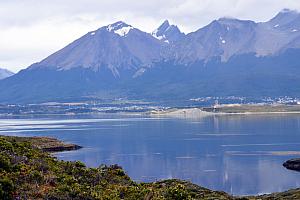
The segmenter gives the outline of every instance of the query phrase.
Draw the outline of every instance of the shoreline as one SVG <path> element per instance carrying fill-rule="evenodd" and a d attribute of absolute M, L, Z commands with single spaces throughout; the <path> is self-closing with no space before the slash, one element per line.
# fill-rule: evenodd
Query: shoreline
<path fill-rule="evenodd" d="M 101 112 L 75 113 L 64 113 L 58 114 L 51 113 L 35 114 L 31 113 L 30 116 L 73 116 L 80 115 L 84 116 L 95 115 L 116 115 L 143 116 L 157 117 L 161 116 L 174 117 L 180 117 L 193 118 L 209 116 L 238 115 L 265 115 L 288 114 L 300 114 L 300 105 L 291 105 L 277 104 L 273 105 L 249 104 L 222 104 L 217 106 L 205 107 L 196 107 L 176 108 L 176 107 L 157 110 L 153 109 L 153 110 L 137 112 L 134 111 L 130 112 L 126 111 L 108 112 Z M 28 114 L 0 114 L 0 117 L 28 116 Z"/>
<path fill-rule="evenodd" d="M 144 189 L 137 189 L 137 195 L 143 191 L 147 188 L 152 188 L 150 193 L 143 194 L 145 199 L 151 200 L 157 199 L 153 197 L 156 192 L 162 192 L 163 195 L 167 192 L 170 192 L 170 188 L 172 188 L 171 192 L 175 192 L 176 196 L 178 191 L 188 196 L 191 195 L 195 197 L 194 199 L 213 199 L 236 200 L 238 199 L 243 200 L 252 200 L 287 199 L 299 199 L 300 195 L 300 188 L 296 189 L 291 189 L 287 191 L 283 192 L 279 192 L 268 194 L 260 194 L 253 196 L 233 196 L 227 193 L 220 191 L 214 191 L 200 186 L 187 181 L 175 179 L 171 179 L 148 183 L 139 183 L 129 182 L 130 184 L 134 184 L 142 185 L 139 187 L 144 187 Z M 96 168 L 89 168 L 85 167 L 83 163 L 77 161 L 75 162 L 55 161 L 57 158 L 48 154 L 53 152 L 52 150 L 75 150 L 83 148 L 79 146 L 74 144 L 67 144 L 57 139 L 48 137 L 28 137 L 6 136 L 0 136 L 0 142 L 2 141 L 10 143 L 13 146 L 17 144 L 30 144 L 32 148 L 36 149 L 37 153 L 36 159 L 40 160 L 43 159 L 50 159 L 51 157 L 55 160 L 50 162 L 58 163 L 69 163 L 79 170 L 83 167 L 87 170 L 105 169 L 106 172 L 112 170 L 114 176 L 120 176 L 125 178 L 120 184 L 126 180 L 131 180 L 122 170 L 122 168 L 117 165 L 107 166 Z M 38 153 L 39 151 L 47 153 L 45 155 Z M 121 186 L 124 187 L 131 187 L 131 185 Z M 1 150 L 1 145 L 0 148 L 0 153 L 4 153 Z M 28 153 L 22 152 L 26 155 Z"/>
<path fill-rule="evenodd" d="M 191 118 L 198 117 L 213 116 L 236 115 L 265 115 L 288 114 L 300 114 L 300 106 L 296 106 L 274 105 L 276 106 L 270 105 L 236 105 L 232 106 L 222 105 L 215 108 L 211 107 L 188 108 L 174 108 L 163 110 L 154 110 L 147 113 L 151 116 L 157 116 L 180 117 L 184 117 Z"/>
<path fill-rule="evenodd" d="M 80 146 L 75 144 L 66 143 L 59 140 L 55 138 L 49 137 L 26 137 L 10 136 L 6 136 L 0 135 L 0 138 L 4 138 L 8 140 L 9 141 L 22 142 L 26 142 L 30 143 L 33 147 L 41 150 L 45 152 L 51 153 L 67 151 L 80 150 L 78 149 L 84 148 Z"/>

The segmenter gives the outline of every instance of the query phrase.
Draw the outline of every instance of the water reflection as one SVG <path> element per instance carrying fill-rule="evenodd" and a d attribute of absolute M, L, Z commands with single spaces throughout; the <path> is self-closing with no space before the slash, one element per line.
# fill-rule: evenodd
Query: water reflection
<path fill-rule="evenodd" d="M 269 115 L 265 116 L 259 115 L 208 116 L 189 119 L 134 117 L 114 115 L 112 116 L 90 116 L 84 119 L 78 119 L 63 117 L 58 118 L 52 117 L 44 119 L 18 119 L 0 120 L 0 130 L 1 134 L 34 136 L 39 135 L 52 136 L 70 142 L 76 143 L 85 147 L 78 151 L 60 153 L 56 154 L 59 158 L 67 160 L 81 160 L 89 166 L 96 167 L 103 163 L 108 164 L 113 164 L 117 163 L 122 166 L 135 181 L 154 181 L 169 178 L 178 178 L 188 180 L 206 187 L 217 190 L 223 190 L 230 193 L 240 195 L 276 192 L 300 186 L 300 173 L 289 171 L 282 167 L 283 160 L 299 156 L 300 132 L 299 134 L 300 116 L 296 115 Z"/>

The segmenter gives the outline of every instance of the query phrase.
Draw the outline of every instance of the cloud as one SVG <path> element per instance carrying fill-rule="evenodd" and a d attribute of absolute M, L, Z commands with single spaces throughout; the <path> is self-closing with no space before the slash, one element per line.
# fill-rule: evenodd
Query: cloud
<path fill-rule="evenodd" d="M 164 19 L 168 19 L 179 26 L 185 32 L 189 32 L 194 31 L 215 19 L 226 16 L 257 21 L 265 21 L 271 18 L 277 13 L 284 8 L 296 9 L 300 10 L 300 3 L 296 0 L 192 0 L 153 0 L 149 1 L 131 0 L 39 0 L 10 0 L 8 1 L 0 1 L 0 66 L 16 71 L 42 59 L 76 39 L 87 32 L 108 24 L 121 20 L 126 22 L 142 30 L 150 32 L 158 26 Z"/>

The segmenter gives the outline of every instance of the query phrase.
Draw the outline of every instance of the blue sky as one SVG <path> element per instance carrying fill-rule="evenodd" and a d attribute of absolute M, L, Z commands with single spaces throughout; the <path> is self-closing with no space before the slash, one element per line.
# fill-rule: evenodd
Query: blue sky
<path fill-rule="evenodd" d="M 209 23 L 213 20 L 224 16 L 257 21 L 267 21 L 284 8 L 300 10 L 300 5 L 299 0 L 189 0 L 153 0 L 149 1 L 133 0 L 24 0 L 0 0 L 0 66 L 16 72 L 21 69 L 28 67 L 32 63 L 37 62 L 71 42 L 87 32 L 94 30 L 102 26 L 121 20 L 126 22 L 142 30 L 150 32 L 163 22 L 164 19 L 168 19 L 186 33 L 193 31 Z"/>

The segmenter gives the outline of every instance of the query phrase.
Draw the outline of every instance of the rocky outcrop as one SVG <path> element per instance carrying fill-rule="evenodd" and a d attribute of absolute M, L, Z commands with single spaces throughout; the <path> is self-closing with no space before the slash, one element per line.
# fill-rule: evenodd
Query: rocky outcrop
<path fill-rule="evenodd" d="M 65 143 L 55 138 L 47 137 L 23 137 L 5 136 L 0 136 L 3 138 L 7 139 L 8 141 L 23 142 L 27 142 L 31 143 L 33 147 L 37 148 L 45 152 L 56 152 L 69 151 L 81 149 L 82 147 L 78 145 L 74 144 Z"/>
<path fill-rule="evenodd" d="M 63 144 L 65 145 L 61 145 L 50 147 L 46 147 L 42 148 L 43 151 L 48 152 L 55 152 L 70 151 L 81 149 L 82 147 L 78 145 L 72 144 Z"/>
<path fill-rule="evenodd" d="M 295 158 L 297 159 L 291 159 L 287 161 L 283 164 L 284 167 L 290 170 L 293 170 L 300 171 L 300 158 Z"/>

